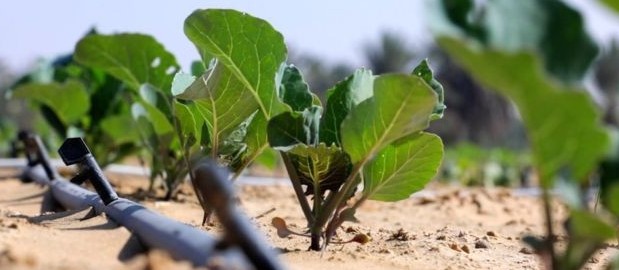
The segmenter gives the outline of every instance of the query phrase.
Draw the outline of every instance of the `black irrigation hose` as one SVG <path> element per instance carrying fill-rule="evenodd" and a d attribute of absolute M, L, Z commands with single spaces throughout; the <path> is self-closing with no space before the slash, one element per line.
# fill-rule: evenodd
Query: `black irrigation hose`
<path fill-rule="evenodd" d="M 216 240 L 204 232 L 185 224 L 170 219 L 150 210 L 139 204 L 122 198 L 115 200 L 106 206 L 97 194 L 60 178 L 47 182 L 44 170 L 39 166 L 26 168 L 25 175 L 37 183 L 48 185 L 55 200 L 66 209 L 80 210 L 92 207 L 96 214 L 104 213 L 115 222 L 123 226 L 136 235 L 144 245 L 150 248 L 162 249 L 168 251 L 174 259 L 191 261 L 196 266 L 204 266 L 208 257 L 215 253 Z"/>
<path fill-rule="evenodd" d="M 220 217 L 233 222 L 223 223 L 227 230 L 223 240 L 215 239 L 203 231 L 171 219 L 152 211 L 137 203 L 118 197 L 102 174 L 96 162 L 81 139 L 68 139 L 59 151 L 66 164 L 79 164 L 82 170 L 73 180 L 67 182 L 54 171 L 50 171 L 49 160 L 36 136 L 19 136 L 24 141 L 30 141 L 30 146 L 37 145 L 28 149 L 28 142 L 25 143 L 29 165 L 24 171 L 23 177 L 37 183 L 49 186 L 54 200 L 66 209 L 77 210 L 92 208 L 96 214 L 106 213 L 108 217 L 135 234 L 145 247 L 166 250 L 174 259 L 190 261 L 196 266 L 211 266 L 221 269 L 283 269 L 272 249 L 266 246 L 262 240 L 255 236 L 256 233 L 247 219 L 243 219 L 229 204 L 215 210 Z M 197 173 L 211 177 L 226 177 L 221 171 L 212 171 L 215 167 L 206 162 Z M 90 180 L 97 192 L 88 191 L 74 183 Z M 201 182 L 214 182 L 216 187 L 228 179 L 216 178 Z M 240 239 L 234 236 L 250 234 L 250 238 Z"/>

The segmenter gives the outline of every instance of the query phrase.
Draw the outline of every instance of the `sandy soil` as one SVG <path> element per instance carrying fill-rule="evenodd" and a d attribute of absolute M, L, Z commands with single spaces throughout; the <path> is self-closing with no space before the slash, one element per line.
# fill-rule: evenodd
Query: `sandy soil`
<path fill-rule="evenodd" d="M 370 235 L 373 240 L 364 245 L 355 243 L 329 246 L 325 252 L 306 251 L 309 244 L 308 239 L 300 237 L 278 238 L 275 229 L 269 225 L 273 217 L 280 217 L 286 220 L 292 230 L 302 231 L 305 223 L 290 185 L 269 186 L 242 186 L 238 188 L 244 210 L 255 222 L 259 231 L 265 235 L 274 247 L 281 251 L 280 259 L 291 269 L 540 269 L 539 260 L 520 240 L 525 234 L 541 235 L 543 231 L 540 203 L 536 198 L 516 196 L 506 189 L 491 189 L 443 187 L 435 185 L 414 198 L 395 203 L 367 202 L 357 214 L 362 223 L 346 223 L 337 236 L 343 240 L 351 239 L 358 231 Z M 88 211 L 40 214 L 41 201 L 46 188 L 31 184 L 24 184 L 15 179 L 2 179 L 0 183 L 0 269 L 189 269 L 189 264 L 170 260 L 165 253 L 156 251 L 130 257 L 135 240 L 127 230 L 102 216 L 83 220 Z M 142 200 L 143 204 L 159 212 L 191 225 L 199 226 L 201 210 L 190 189 L 186 188 L 177 201 L 169 202 Z M 147 185 L 147 181 L 115 175 L 109 178 L 116 184 L 120 194 L 136 194 L 137 189 Z M 616 243 L 612 243 L 593 258 L 585 268 L 590 269 L 602 269 L 610 257 L 617 254 Z M 220 229 L 215 225 L 202 227 L 216 234 Z M 557 216 L 563 215 L 562 207 L 556 207 Z"/>

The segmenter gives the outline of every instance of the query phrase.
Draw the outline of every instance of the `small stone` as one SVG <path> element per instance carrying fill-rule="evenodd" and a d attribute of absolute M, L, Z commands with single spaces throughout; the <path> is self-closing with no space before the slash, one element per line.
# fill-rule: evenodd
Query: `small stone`
<path fill-rule="evenodd" d="M 531 249 L 524 247 L 522 248 L 521 248 L 519 252 L 525 254 L 534 254 L 534 253 Z"/>
<path fill-rule="evenodd" d="M 475 242 L 475 248 L 478 249 L 485 249 L 489 248 L 489 243 L 487 241 L 481 240 L 479 240 Z"/>
<path fill-rule="evenodd" d="M 467 245 L 462 245 L 461 248 L 461 250 L 468 254 L 469 252 L 470 254 L 470 251 Z"/>
<path fill-rule="evenodd" d="M 461 249 L 459 248 L 457 244 L 453 243 L 452 243 L 448 245 L 451 249 L 457 251 L 461 251 Z"/>
<path fill-rule="evenodd" d="M 13 229 L 17 229 L 18 227 L 19 226 L 15 223 L 13 223 L 9 225 L 8 224 L 8 228 Z"/>
<path fill-rule="evenodd" d="M 492 231 L 489 231 L 485 234 L 488 236 L 490 236 L 495 237 L 496 235 L 496 233 Z"/>
<path fill-rule="evenodd" d="M 382 249 L 378 251 L 380 252 L 378 253 L 387 254 L 392 254 L 392 251 L 388 249 Z"/>
<path fill-rule="evenodd" d="M 440 235 L 438 236 L 437 236 L 436 240 L 445 240 L 446 238 L 446 236 L 444 235 Z"/>
<path fill-rule="evenodd" d="M 597 258 L 592 256 L 592 257 L 589 258 L 587 262 L 590 263 L 595 264 L 599 262 L 599 259 Z"/>

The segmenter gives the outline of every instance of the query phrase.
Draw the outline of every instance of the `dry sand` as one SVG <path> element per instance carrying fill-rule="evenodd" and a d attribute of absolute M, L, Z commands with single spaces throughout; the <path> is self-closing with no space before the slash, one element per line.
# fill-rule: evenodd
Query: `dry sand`
<path fill-rule="evenodd" d="M 269 225 L 273 217 L 283 217 L 292 229 L 302 232 L 305 222 L 290 185 L 269 186 L 240 186 L 238 190 L 242 201 L 241 206 L 249 217 L 253 217 L 257 227 L 281 253 L 280 259 L 291 269 L 540 269 L 539 260 L 520 240 L 525 235 L 542 235 L 541 205 L 535 197 L 514 196 L 509 189 L 460 188 L 433 186 L 423 195 L 395 203 L 368 202 L 356 213 L 361 223 L 345 223 L 337 237 L 342 240 L 351 239 L 357 231 L 369 235 L 373 240 L 364 245 L 359 244 L 331 245 L 323 252 L 307 251 L 309 239 L 300 237 L 278 238 L 275 229 Z M 129 257 L 135 246 L 135 240 L 127 230 L 102 216 L 82 220 L 88 212 L 64 212 L 40 215 L 42 196 L 47 188 L 31 184 L 24 184 L 15 179 L 0 180 L 0 269 L 189 269 L 189 264 L 171 261 L 165 253 L 153 251 L 145 255 Z M 167 216 L 198 227 L 201 219 L 201 210 L 190 189 L 186 188 L 176 201 L 168 202 L 141 200 L 144 205 Z M 130 179 L 118 175 L 109 177 L 117 186 L 120 194 L 135 194 L 138 187 L 148 185 L 145 179 Z M 611 243 L 589 262 L 587 269 L 602 269 L 610 257 L 617 254 L 616 243 Z M 221 230 L 215 225 L 202 228 L 215 234 Z M 557 216 L 563 215 L 561 207 L 556 207 Z"/>

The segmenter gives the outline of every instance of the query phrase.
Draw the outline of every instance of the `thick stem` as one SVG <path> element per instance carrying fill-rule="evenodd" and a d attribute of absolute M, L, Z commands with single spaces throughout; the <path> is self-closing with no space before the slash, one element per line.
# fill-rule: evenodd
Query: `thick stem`
<path fill-rule="evenodd" d="M 310 248 L 308 249 L 315 251 L 320 251 L 321 249 L 321 245 L 320 243 L 321 239 L 321 235 L 320 231 L 316 232 L 313 230 L 312 229 L 311 235 L 311 239 Z"/>
<path fill-rule="evenodd" d="M 544 210 L 545 218 L 547 223 L 546 226 L 546 232 L 547 236 L 546 243 L 546 249 L 549 254 L 547 254 L 548 258 L 547 259 L 546 264 L 547 269 L 558 270 L 559 264 L 558 266 L 557 261 L 556 254 L 554 244 L 554 231 L 552 225 L 553 220 L 552 215 L 551 198 L 547 188 L 542 188 L 542 195 Z"/>

